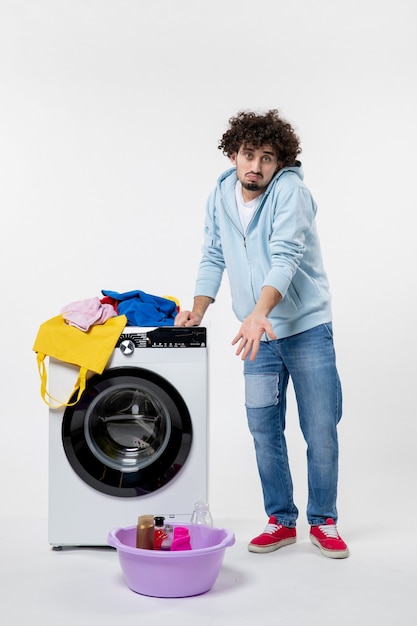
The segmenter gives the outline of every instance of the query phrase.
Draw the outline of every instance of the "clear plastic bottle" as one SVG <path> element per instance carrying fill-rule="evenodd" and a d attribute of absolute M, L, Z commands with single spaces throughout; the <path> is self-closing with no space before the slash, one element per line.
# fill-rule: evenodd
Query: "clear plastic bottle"
<path fill-rule="evenodd" d="M 165 522 L 165 518 L 162 516 L 156 516 L 154 519 L 154 550 L 160 550 L 162 546 L 163 541 L 168 538 L 168 534 L 166 530 L 164 522 Z"/>
<path fill-rule="evenodd" d="M 168 524 L 165 525 L 165 530 L 167 535 L 162 541 L 161 546 L 161 550 L 164 550 L 169 551 L 171 548 L 172 543 L 173 539 L 173 526 Z"/>
<path fill-rule="evenodd" d="M 211 513 L 209 509 L 208 503 L 203 501 L 197 501 L 194 505 L 194 510 L 191 517 L 191 524 L 198 525 L 203 525 L 209 527 L 213 527 L 213 521 Z"/>

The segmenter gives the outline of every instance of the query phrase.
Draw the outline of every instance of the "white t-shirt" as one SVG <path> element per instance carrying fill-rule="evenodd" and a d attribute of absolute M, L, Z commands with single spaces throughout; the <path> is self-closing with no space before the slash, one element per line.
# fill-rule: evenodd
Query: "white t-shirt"
<path fill-rule="evenodd" d="M 238 180 L 235 187 L 235 193 L 237 206 L 240 219 L 241 223 L 244 233 L 246 233 L 247 227 L 260 203 L 262 198 L 262 194 L 258 196 L 249 202 L 244 202 L 242 194 L 242 186 L 239 180 Z"/>

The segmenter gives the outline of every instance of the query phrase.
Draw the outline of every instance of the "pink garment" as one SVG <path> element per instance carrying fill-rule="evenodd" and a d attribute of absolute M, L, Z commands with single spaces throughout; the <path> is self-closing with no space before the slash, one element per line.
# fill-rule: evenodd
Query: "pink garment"
<path fill-rule="evenodd" d="M 85 332 L 93 325 L 105 323 L 108 319 L 118 315 L 111 304 L 103 304 L 98 297 L 94 297 L 87 299 L 73 302 L 63 307 L 61 313 L 66 323 L 79 329 Z"/>

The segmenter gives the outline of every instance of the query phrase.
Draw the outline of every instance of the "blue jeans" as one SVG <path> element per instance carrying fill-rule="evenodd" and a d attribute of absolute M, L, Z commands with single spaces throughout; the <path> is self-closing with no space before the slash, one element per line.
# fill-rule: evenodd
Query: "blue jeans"
<path fill-rule="evenodd" d="M 307 519 L 310 525 L 323 524 L 328 517 L 337 522 L 338 443 L 337 426 L 342 414 L 342 392 L 336 364 L 331 323 L 320 325 L 302 333 L 275 341 L 261 342 L 259 351 L 254 361 L 244 360 L 245 388 L 245 403 L 249 428 L 254 440 L 257 463 L 263 491 L 265 510 L 268 516 L 274 515 L 279 523 L 289 527 L 295 527 L 298 511 L 293 499 L 293 486 L 289 463 L 285 436 L 286 404 L 286 394 L 289 378 L 291 376 L 296 396 L 300 426 L 307 446 L 308 488 Z"/>

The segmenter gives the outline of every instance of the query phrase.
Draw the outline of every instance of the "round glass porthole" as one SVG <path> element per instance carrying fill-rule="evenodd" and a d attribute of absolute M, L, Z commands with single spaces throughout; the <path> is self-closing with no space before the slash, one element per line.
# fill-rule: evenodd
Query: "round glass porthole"
<path fill-rule="evenodd" d="M 64 414 L 62 429 L 63 444 L 69 462 L 76 473 L 88 484 L 99 491 L 119 497 L 131 497 L 152 493 L 164 486 L 176 477 L 185 463 L 191 449 L 192 437 L 192 424 L 188 409 L 181 395 L 168 381 L 153 372 L 139 368 L 114 368 L 91 378 L 80 400 L 75 406 L 67 408 Z"/>

